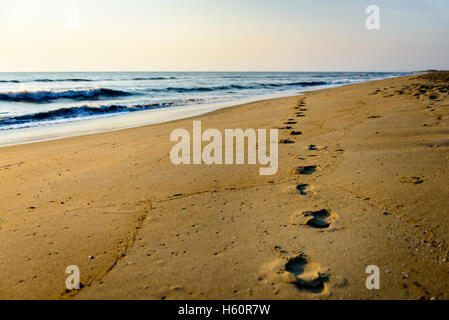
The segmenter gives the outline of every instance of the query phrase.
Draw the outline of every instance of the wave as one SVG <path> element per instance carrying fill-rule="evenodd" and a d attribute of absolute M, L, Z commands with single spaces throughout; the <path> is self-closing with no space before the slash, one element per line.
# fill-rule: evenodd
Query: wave
<path fill-rule="evenodd" d="M 319 86 L 326 85 L 330 84 L 328 82 L 318 81 L 307 81 L 305 82 L 297 82 L 288 84 L 288 85 L 292 85 L 309 86 Z"/>
<path fill-rule="evenodd" d="M 356 83 L 368 80 L 366 79 L 341 79 L 339 80 L 335 80 L 331 81 L 331 84 L 345 84 Z"/>
<path fill-rule="evenodd" d="M 0 93 L 0 101 L 19 102 L 25 102 L 36 103 L 47 102 L 52 100 L 61 99 L 84 100 L 96 100 L 102 98 L 106 98 L 126 96 L 133 95 L 133 93 L 128 92 L 124 91 L 104 88 L 98 88 L 100 89 L 78 90 L 56 91 L 26 91 L 14 92 Z"/>
<path fill-rule="evenodd" d="M 175 77 L 138 77 L 131 80 L 135 81 L 139 81 L 156 80 L 169 80 L 178 79 Z"/>
<path fill-rule="evenodd" d="M 291 87 L 306 87 L 328 85 L 328 82 L 314 81 L 306 81 L 304 82 L 276 83 L 259 83 L 251 85 L 234 85 L 236 84 L 229 85 L 209 87 L 170 87 L 162 89 L 149 89 L 146 91 L 157 92 L 176 92 L 180 93 L 189 92 L 204 92 L 213 91 L 236 90 L 244 90 L 259 89 L 268 88 Z"/>
<path fill-rule="evenodd" d="M 17 80 L 0 80 L 0 83 L 21 83 L 21 81 Z"/>
<path fill-rule="evenodd" d="M 44 83 L 59 82 L 83 82 L 104 81 L 114 81 L 111 79 L 101 79 L 97 80 L 80 78 L 57 79 L 52 79 L 42 78 L 44 79 L 22 80 L 0 80 L 0 83 L 15 83 L 38 82 Z M 178 79 L 175 77 L 135 77 L 137 78 L 125 79 L 116 79 L 116 81 L 124 81 L 128 80 L 137 81 L 160 80 L 169 80 Z"/>
<path fill-rule="evenodd" d="M 63 108 L 50 111 L 36 113 L 0 119 L 0 126 L 13 125 L 21 124 L 36 121 L 48 120 L 52 120 L 60 118 L 71 118 L 88 116 L 109 113 L 115 113 L 127 111 L 132 111 L 127 106 L 115 105 L 106 105 L 108 106 L 97 107 L 83 106 L 79 107 Z M 136 107 L 132 109 L 138 109 Z"/>
<path fill-rule="evenodd" d="M 90 82 L 95 80 L 88 79 L 74 78 L 72 79 L 44 79 L 24 80 L 0 80 L 0 83 L 17 83 L 36 82 Z"/>
<path fill-rule="evenodd" d="M 37 122 L 41 124 L 50 123 L 59 120 L 59 121 L 73 119 L 82 119 L 88 117 L 102 115 L 124 113 L 136 111 L 155 109 L 163 108 L 178 105 L 192 103 L 197 103 L 203 101 L 202 99 L 186 99 L 184 100 L 178 100 L 174 101 L 145 104 L 139 104 L 130 106 L 122 105 L 105 105 L 97 107 L 89 106 L 86 105 L 82 106 L 63 108 L 47 111 L 15 116 L 0 118 L 0 130 L 4 130 L 31 127 Z"/>
<path fill-rule="evenodd" d="M 6 126 L 16 126 L 37 121 L 49 121 L 59 119 L 82 118 L 95 115 L 119 113 L 135 111 L 166 106 L 165 104 L 150 104 L 146 105 L 138 105 L 131 107 L 120 105 L 108 105 L 99 107 L 83 106 L 79 107 L 63 108 L 49 111 L 17 116 L 0 119 L 0 128 Z"/>
<path fill-rule="evenodd" d="M 39 79 L 31 80 L 31 82 L 90 82 L 94 80 L 89 79 L 75 78 L 71 78 L 73 79 Z"/>

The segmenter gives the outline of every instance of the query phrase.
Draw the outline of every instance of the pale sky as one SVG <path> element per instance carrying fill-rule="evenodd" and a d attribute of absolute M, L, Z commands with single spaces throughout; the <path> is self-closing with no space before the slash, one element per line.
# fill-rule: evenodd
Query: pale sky
<path fill-rule="evenodd" d="M 429 69 L 449 69 L 449 0 L 213 0 L 0 0 L 0 72 L 13 71 L 407 71 Z M 380 8 L 380 30 L 367 30 L 365 7 L 373 4 Z"/>

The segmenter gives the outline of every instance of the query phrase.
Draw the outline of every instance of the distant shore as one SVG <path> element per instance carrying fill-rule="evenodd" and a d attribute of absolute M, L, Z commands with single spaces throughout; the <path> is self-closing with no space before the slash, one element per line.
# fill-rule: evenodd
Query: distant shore
<path fill-rule="evenodd" d="M 449 299 L 449 221 L 445 219 L 449 205 L 449 141 L 448 76 L 444 73 L 429 73 L 307 92 L 303 95 L 253 102 L 184 119 L 134 128 L 0 148 L 1 205 L 0 222 L 0 298 L 9 299 L 377 299 Z M 192 129 L 192 120 L 201 120 L 205 129 L 250 128 L 279 128 L 279 171 L 273 176 L 259 176 L 259 165 L 173 165 L 169 157 L 171 147 L 170 134 L 176 128 Z M 66 268 L 71 265 L 79 266 L 82 288 L 77 292 L 65 290 Z M 368 290 L 366 268 L 372 264 L 380 268 L 380 290 Z"/>

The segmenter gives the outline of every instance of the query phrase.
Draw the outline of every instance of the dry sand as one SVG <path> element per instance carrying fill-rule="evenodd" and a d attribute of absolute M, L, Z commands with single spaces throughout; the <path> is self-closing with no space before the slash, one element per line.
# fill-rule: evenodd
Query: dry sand
<path fill-rule="evenodd" d="M 259 176 L 259 165 L 188 165 L 174 166 L 170 160 L 170 132 L 176 128 L 192 129 L 192 119 L 119 131 L 11 147 L 0 148 L 0 299 L 305 299 L 449 299 L 448 229 L 449 187 L 449 104 L 447 75 L 434 74 L 426 77 L 412 76 L 310 92 L 303 96 L 262 101 L 215 112 L 194 119 L 202 120 L 203 128 L 281 128 L 288 119 L 294 119 L 291 129 L 280 129 L 280 138 L 295 142 L 279 145 L 280 168 L 275 176 Z M 83 287 L 78 292 L 66 292 L 65 283 L 67 265 L 79 265 Z M 365 285 L 367 265 L 378 265 L 381 271 L 380 290 L 368 290 Z M 302 131 L 302 135 L 290 135 L 291 130 Z M 300 166 L 311 167 L 306 170 L 294 170 Z"/>

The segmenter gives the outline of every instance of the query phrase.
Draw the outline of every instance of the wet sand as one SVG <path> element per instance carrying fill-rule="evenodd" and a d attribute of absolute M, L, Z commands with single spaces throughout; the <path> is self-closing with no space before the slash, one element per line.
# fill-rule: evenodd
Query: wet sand
<path fill-rule="evenodd" d="M 259 165 L 173 165 L 170 160 L 170 133 L 177 128 L 192 129 L 192 119 L 79 137 L 0 148 L 0 253 L 0 299 L 309 299 L 449 299 L 449 222 L 446 218 L 449 205 L 449 103 L 447 74 L 433 74 L 384 80 L 310 92 L 300 96 L 268 100 L 225 109 L 194 118 L 202 121 L 203 129 L 280 128 L 280 137 L 294 143 L 279 144 L 279 170 L 275 176 L 259 176 Z M 65 286 L 68 265 L 80 266 L 82 290 L 67 292 Z M 368 290 L 365 284 L 369 264 L 380 267 L 380 290 Z"/>

